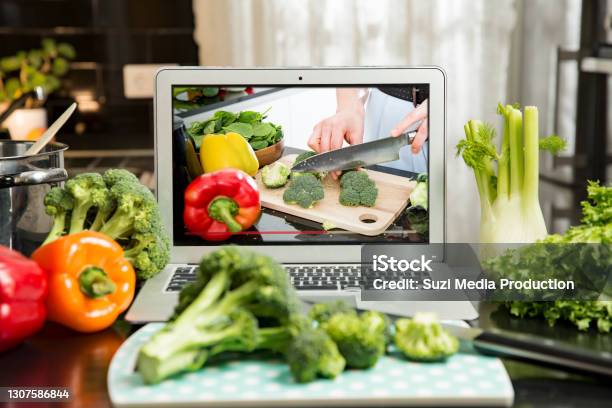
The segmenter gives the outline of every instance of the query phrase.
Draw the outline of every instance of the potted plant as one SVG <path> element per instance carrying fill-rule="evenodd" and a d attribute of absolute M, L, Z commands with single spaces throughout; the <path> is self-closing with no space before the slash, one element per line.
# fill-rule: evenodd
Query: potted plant
<path fill-rule="evenodd" d="M 8 128 L 12 139 L 21 140 L 35 140 L 40 136 L 47 126 L 47 118 L 46 111 L 42 106 L 47 96 L 60 87 L 60 78 L 68 72 L 70 60 L 74 59 L 75 53 L 73 46 L 67 43 L 57 43 L 52 39 L 46 38 L 41 41 L 41 48 L 17 52 L 16 55 L 0 58 L 0 105 L 5 107 L 1 110 L 6 110 L 12 104 L 23 105 L 23 108 L 17 109 L 5 120 L 2 126 Z"/>

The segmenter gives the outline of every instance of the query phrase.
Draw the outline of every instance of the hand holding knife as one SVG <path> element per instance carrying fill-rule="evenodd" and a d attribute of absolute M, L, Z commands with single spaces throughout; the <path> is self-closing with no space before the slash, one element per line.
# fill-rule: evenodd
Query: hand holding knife
<path fill-rule="evenodd" d="M 412 144 L 422 121 L 418 121 L 411 126 L 403 133 L 396 137 L 389 137 L 369 142 L 354 145 L 339 149 L 319 154 L 302 161 L 292 168 L 293 171 L 302 172 L 322 172 L 348 170 L 356 168 L 394 161 L 399 159 L 399 150 L 403 147 Z"/>

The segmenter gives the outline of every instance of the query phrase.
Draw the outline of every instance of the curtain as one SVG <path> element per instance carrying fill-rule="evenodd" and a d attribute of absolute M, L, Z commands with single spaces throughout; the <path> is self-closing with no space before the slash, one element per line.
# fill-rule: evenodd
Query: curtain
<path fill-rule="evenodd" d="M 308 0 L 194 0 L 195 30 L 202 65 L 263 66 L 404 65 L 438 65 L 447 72 L 447 142 L 446 157 L 447 179 L 447 227 L 449 242 L 477 242 L 479 211 L 478 195 L 472 173 L 455 155 L 455 145 L 463 135 L 463 124 L 470 119 L 497 120 L 495 114 L 497 102 L 506 99 L 511 36 L 516 16 L 514 0 Z"/>

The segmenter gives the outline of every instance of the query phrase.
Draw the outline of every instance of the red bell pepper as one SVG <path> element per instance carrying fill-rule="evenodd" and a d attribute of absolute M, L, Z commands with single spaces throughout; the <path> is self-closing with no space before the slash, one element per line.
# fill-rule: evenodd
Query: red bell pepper
<path fill-rule="evenodd" d="M 41 328 L 45 320 L 46 315 L 45 302 L 47 291 L 47 279 L 45 273 L 35 262 L 30 260 L 19 253 L 8 248 L 0 246 L 0 353 L 18 344 L 27 337 L 33 334 Z"/>
<path fill-rule="evenodd" d="M 210 241 L 220 241 L 228 239 L 234 233 L 248 229 L 258 220 L 261 210 L 258 187 L 254 179 L 242 171 L 235 169 L 225 169 L 201 175 L 192 181 L 186 189 L 184 195 L 185 206 L 184 211 L 184 224 L 188 231 Z"/>

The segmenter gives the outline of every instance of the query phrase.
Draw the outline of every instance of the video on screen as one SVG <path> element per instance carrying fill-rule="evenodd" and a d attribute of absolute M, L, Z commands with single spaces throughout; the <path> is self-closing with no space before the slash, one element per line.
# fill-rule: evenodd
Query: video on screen
<path fill-rule="evenodd" d="M 173 91 L 173 144 L 174 245 L 218 245 L 226 242 L 246 245 L 327 243 L 332 244 L 394 242 L 428 243 L 429 88 L 427 84 L 405 84 L 374 87 L 338 86 L 300 87 L 174 86 Z"/>

